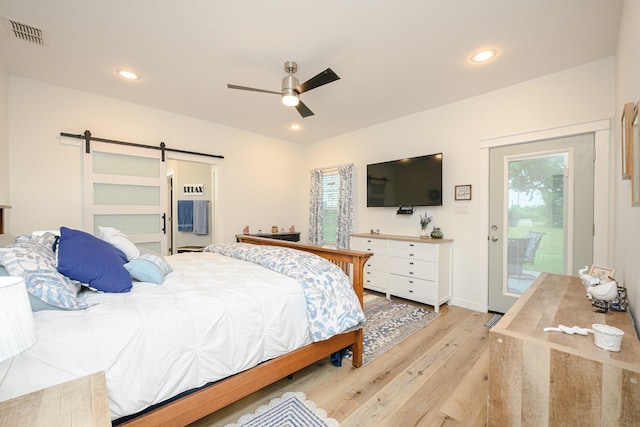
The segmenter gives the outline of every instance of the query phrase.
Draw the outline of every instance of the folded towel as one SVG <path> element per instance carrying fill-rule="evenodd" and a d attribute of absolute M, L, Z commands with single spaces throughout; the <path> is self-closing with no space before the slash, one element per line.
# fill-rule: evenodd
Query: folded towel
<path fill-rule="evenodd" d="M 193 231 L 193 219 L 194 205 L 192 200 L 178 200 L 177 211 L 178 209 L 178 231 Z"/>
<path fill-rule="evenodd" d="M 193 203 L 193 233 L 199 235 L 204 235 L 208 234 L 208 202 L 205 200 L 195 200 Z"/>

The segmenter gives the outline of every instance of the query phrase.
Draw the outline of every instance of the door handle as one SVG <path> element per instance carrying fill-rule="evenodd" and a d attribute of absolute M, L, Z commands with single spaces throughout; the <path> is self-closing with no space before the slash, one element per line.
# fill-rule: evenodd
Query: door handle
<path fill-rule="evenodd" d="M 499 239 L 498 237 L 494 235 L 494 236 L 491 237 L 491 241 L 493 242 L 497 242 Z"/>

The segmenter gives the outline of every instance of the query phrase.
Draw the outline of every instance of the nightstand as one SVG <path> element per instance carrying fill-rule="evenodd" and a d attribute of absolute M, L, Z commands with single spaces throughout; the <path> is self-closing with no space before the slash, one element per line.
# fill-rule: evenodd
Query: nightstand
<path fill-rule="evenodd" d="M 111 426 L 105 376 L 103 371 L 18 397 L 0 403 L 0 426 L 19 426 L 23 427 L 38 426 L 79 426 L 106 427 Z"/>

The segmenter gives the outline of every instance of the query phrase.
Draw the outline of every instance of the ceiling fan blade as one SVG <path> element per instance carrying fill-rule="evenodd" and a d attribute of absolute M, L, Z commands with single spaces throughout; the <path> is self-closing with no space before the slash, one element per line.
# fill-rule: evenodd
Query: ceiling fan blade
<path fill-rule="evenodd" d="M 235 89 L 251 91 L 258 92 L 282 95 L 282 92 L 271 91 L 267 90 L 260 89 L 248 87 L 235 85 L 231 84 L 227 84 L 227 87 L 231 89 Z"/>
<path fill-rule="evenodd" d="M 295 88 L 299 94 L 314 89 L 318 87 L 337 80 L 341 78 L 334 72 L 328 67 L 326 70 L 313 77 Z"/>
<path fill-rule="evenodd" d="M 298 105 L 295 107 L 303 118 L 314 115 L 314 113 L 301 101 L 299 101 Z"/>

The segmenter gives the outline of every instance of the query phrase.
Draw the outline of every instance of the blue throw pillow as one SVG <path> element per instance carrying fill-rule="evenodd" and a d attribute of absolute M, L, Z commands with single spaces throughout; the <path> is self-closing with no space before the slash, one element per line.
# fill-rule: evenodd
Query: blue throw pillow
<path fill-rule="evenodd" d="M 61 227 L 61 234 L 58 249 L 58 270 L 67 277 L 89 285 L 90 287 L 99 291 L 115 293 L 128 292 L 132 286 L 131 276 L 123 266 L 128 260 L 124 253 L 110 244 L 90 234 L 77 230 Z"/>
<path fill-rule="evenodd" d="M 124 267 L 130 274 L 133 279 L 144 282 L 148 282 L 158 284 L 162 284 L 165 276 L 161 268 L 156 264 L 148 259 L 140 258 L 136 258 L 125 264 Z"/>

